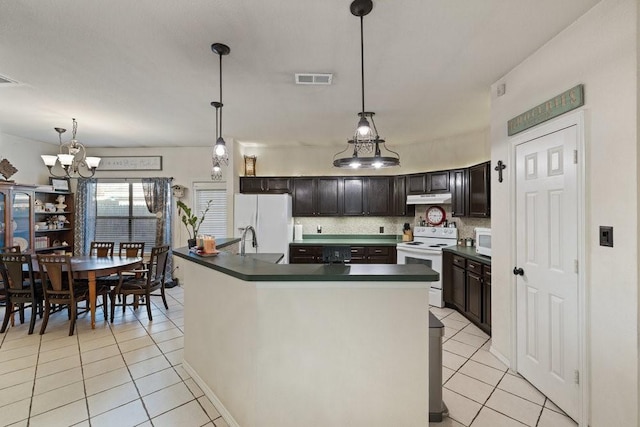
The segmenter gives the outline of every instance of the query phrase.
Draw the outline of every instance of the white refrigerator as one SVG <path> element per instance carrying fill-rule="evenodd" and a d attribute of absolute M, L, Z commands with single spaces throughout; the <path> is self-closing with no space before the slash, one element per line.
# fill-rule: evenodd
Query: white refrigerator
<path fill-rule="evenodd" d="M 251 232 L 246 234 L 245 253 L 283 253 L 284 257 L 281 263 L 288 263 L 289 255 L 289 244 L 293 239 L 292 197 L 288 194 L 267 194 L 263 195 L 247 194 L 235 194 L 234 201 L 234 237 L 241 237 L 246 226 L 251 225 L 256 231 L 258 246 L 257 251 L 252 245 L 252 237 Z"/>

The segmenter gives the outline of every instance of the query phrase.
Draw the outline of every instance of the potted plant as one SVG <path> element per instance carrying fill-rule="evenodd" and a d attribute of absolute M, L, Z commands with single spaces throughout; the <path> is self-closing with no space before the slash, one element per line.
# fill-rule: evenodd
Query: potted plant
<path fill-rule="evenodd" d="M 177 200 L 178 214 L 181 218 L 182 223 L 185 225 L 189 236 L 188 245 L 189 248 L 196 246 L 196 238 L 200 227 L 205 218 L 208 211 L 209 211 L 212 200 L 208 200 L 205 210 L 202 212 L 200 217 L 193 213 L 191 208 L 189 208 L 183 201 Z"/>

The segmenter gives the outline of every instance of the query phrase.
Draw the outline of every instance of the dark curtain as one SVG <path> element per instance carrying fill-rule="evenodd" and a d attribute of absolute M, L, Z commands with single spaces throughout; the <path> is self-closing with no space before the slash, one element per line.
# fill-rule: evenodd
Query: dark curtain
<path fill-rule="evenodd" d="M 75 196 L 75 207 L 76 211 L 74 233 L 74 255 L 84 255 L 89 253 L 90 248 L 90 244 L 95 238 L 97 207 L 97 179 L 91 178 L 79 178 Z"/>
<path fill-rule="evenodd" d="M 143 191 L 147 207 L 150 213 L 154 213 L 157 216 L 155 246 L 166 245 L 171 245 L 171 227 L 172 205 L 171 186 L 173 178 L 158 177 L 154 178 L 143 178 L 142 183 Z M 172 256 L 170 255 L 167 261 L 167 267 L 168 277 L 172 279 Z"/>

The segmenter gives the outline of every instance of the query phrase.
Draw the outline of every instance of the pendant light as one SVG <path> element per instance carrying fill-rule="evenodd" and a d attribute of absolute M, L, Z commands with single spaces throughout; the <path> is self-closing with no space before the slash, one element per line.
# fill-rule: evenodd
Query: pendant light
<path fill-rule="evenodd" d="M 210 46 L 212 51 L 219 56 L 219 87 L 220 95 L 219 102 L 213 102 L 210 104 L 216 108 L 216 122 L 218 122 L 218 116 L 219 118 L 219 134 L 217 128 L 216 135 L 216 141 L 213 150 L 213 164 L 215 170 L 217 164 L 219 168 L 221 164 L 228 165 L 229 160 L 227 147 L 222 135 L 222 109 L 223 105 L 222 100 L 222 56 L 230 54 L 230 49 L 227 45 L 220 43 L 215 43 Z"/>
<path fill-rule="evenodd" d="M 99 165 L 101 158 L 97 157 L 87 157 L 86 147 L 76 139 L 77 129 L 77 122 L 74 117 L 72 120 L 72 137 L 70 141 L 66 143 L 62 143 L 61 136 L 67 129 L 57 127 L 53 129 L 58 133 L 59 139 L 59 153 L 57 156 L 47 155 L 40 156 L 52 177 L 61 178 L 65 177 L 74 178 L 82 177 L 86 178 L 94 176 L 96 169 Z M 58 162 L 64 173 L 59 175 L 53 172 L 53 168 Z"/>
<path fill-rule="evenodd" d="M 211 180 L 218 181 L 222 180 L 222 170 L 218 156 L 216 154 L 216 144 L 213 148 L 212 159 L 212 163 Z M 216 132 L 215 134 L 217 139 L 219 131 L 219 122 L 218 118 L 219 110 L 223 104 L 215 101 L 210 103 L 216 110 Z"/>
<path fill-rule="evenodd" d="M 341 168 L 372 168 L 376 169 L 395 166 L 399 166 L 399 154 L 386 147 L 384 139 L 380 138 L 373 118 L 374 112 L 365 111 L 364 65 L 363 18 L 370 13 L 373 7 L 373 0 L 354 0 L 350 6 L 351 13 L 360 18 L 361 58 L 361 112 L 358 113 L 359 119 L 353 138 L 347 141 L 347 148 L 334 156 L 333 166 Z M 348 157 L 338 157 L 345 152 L 353 153 Z M 393 155 L 382 156 L 382 149 L 387 151 Z"/>

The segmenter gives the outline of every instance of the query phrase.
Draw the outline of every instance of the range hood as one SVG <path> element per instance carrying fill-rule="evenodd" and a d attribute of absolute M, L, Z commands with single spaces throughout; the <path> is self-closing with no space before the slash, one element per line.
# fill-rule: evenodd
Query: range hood
<path fill-rule="evenodd" d="M 411 195 L 407 196 L 407 205 L 428 204 L 451 204 L 451 193 L 443 193 L 441 194 L 431 194 Z"/>

